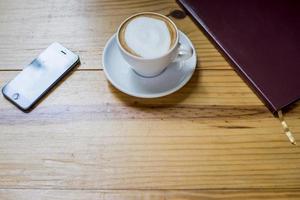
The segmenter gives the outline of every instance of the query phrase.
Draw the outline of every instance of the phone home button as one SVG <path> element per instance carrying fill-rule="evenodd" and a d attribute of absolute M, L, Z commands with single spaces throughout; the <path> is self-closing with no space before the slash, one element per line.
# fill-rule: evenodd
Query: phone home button
<path fill-rule="evenodd" d="M 13 97 L 14 100 L 17 100 L 19 97 L 19 93 L 14 93 L 12 97 Z"/>

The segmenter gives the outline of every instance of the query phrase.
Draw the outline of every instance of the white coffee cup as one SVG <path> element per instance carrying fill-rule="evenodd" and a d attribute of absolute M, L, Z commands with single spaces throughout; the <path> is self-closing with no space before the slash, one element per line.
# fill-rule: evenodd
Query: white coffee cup
<path fill-rule="evenodd" d="M 167 17 L 163 15 L 157 13 L 151 12 L 142 12 L 129 17 L 122 23 L 118 29 L 117 34 L 117 40 L 118 46 L 123 57 L 136 73 L 145 77 L 151 77 L 156 76 L 163 72 L 167 68 L 170 63 L 177 62 L 182 62 L 190 58 L 193 54 L 193 48 L 190 46 L 185 46 L 179 43 L 179 33 L 177 28 L 175 24 Z M 133 54 L 128 51 L 121 45 L 120 38 L 120 31 L 124 24 L 133 18 L 140 16 L 144 16 L 146 15 L 154 15 L 158 17 L 168 21 L 174 28 L 176 32 L 175 42 L 173 44 L 166 53 L 153 58 L 144 58 Z"/>

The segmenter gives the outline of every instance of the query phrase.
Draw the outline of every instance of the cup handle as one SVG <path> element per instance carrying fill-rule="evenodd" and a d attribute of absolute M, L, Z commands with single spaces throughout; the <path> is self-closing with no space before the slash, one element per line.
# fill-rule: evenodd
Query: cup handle
<path fill-rule="evenodd" d="M 174 57 L 176 58 L 172 61 L 175 62 L 181 62 L 186 60 L 190 58 L 191 56 L 192 58 L 193 52 L 193 48 L 191 46 L 187 46 L 180 43 L 179 44 L 177 57 Z"/>

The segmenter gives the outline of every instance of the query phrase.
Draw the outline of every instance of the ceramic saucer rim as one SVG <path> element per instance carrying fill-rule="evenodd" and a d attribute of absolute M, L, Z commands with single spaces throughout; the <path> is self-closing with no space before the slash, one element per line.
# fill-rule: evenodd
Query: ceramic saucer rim
<path fill-rule="evenodd" d="M 187 40 L 188 44 L 189 43 L 193 50 L 193 56 L 191 56 L 196 58 L 193 70 L 189 75 L 185 77 L 183 81 L 175 87 L 172 88 L 164 92 L 149 94 L 144 93 L 142 94 L 137 93 L 133 93 L 127 90 L 125 90 L 116 83 L 115 82 L 107 71 L 107 67 L 105 64 L 105 56 L 107 56 L 108 47 L 116 38 L 116 33 L 114 33 L 106 43 L 103 53 L 102 58 L 102 64 L 104 73 L 106 77 L 109 81 L 115 88 L 128 95 L 135 97 L 149 99 L 158 98 L 169 95 L 177 91 L 187 84 L 188 81 L 190 80 L 194 73 L 196 69 L 197 63 L 197 57 L 196 52 L 194 46 L 186 34 L 185 35 L 182 31 L 178 30 L 179 34 L 179 35 L 183 35 Z M 124 59 L 122 56 L 121 54 L 121 58 Z M 179 41 L 180 43 L 180 38 Z M 150 79 L 152 78 L 147 78 Z"/>

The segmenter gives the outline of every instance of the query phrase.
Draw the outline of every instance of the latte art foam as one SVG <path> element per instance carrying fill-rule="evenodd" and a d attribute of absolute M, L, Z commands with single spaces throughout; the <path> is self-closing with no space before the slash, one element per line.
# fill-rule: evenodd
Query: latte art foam
<path fill-rule="evenodd" d="M 166 54 L 175 42 L 176 34 L 175 29 L 170 22 L 167 22 L 166 19 L 161 19 L 162 17 L 142 15 L 135 17 L 127 22 L 123 28 L 120 38 L 122 46 L 130 53 L 140 57 L 149 59 L 150 58 L 155 58 Z"/>

